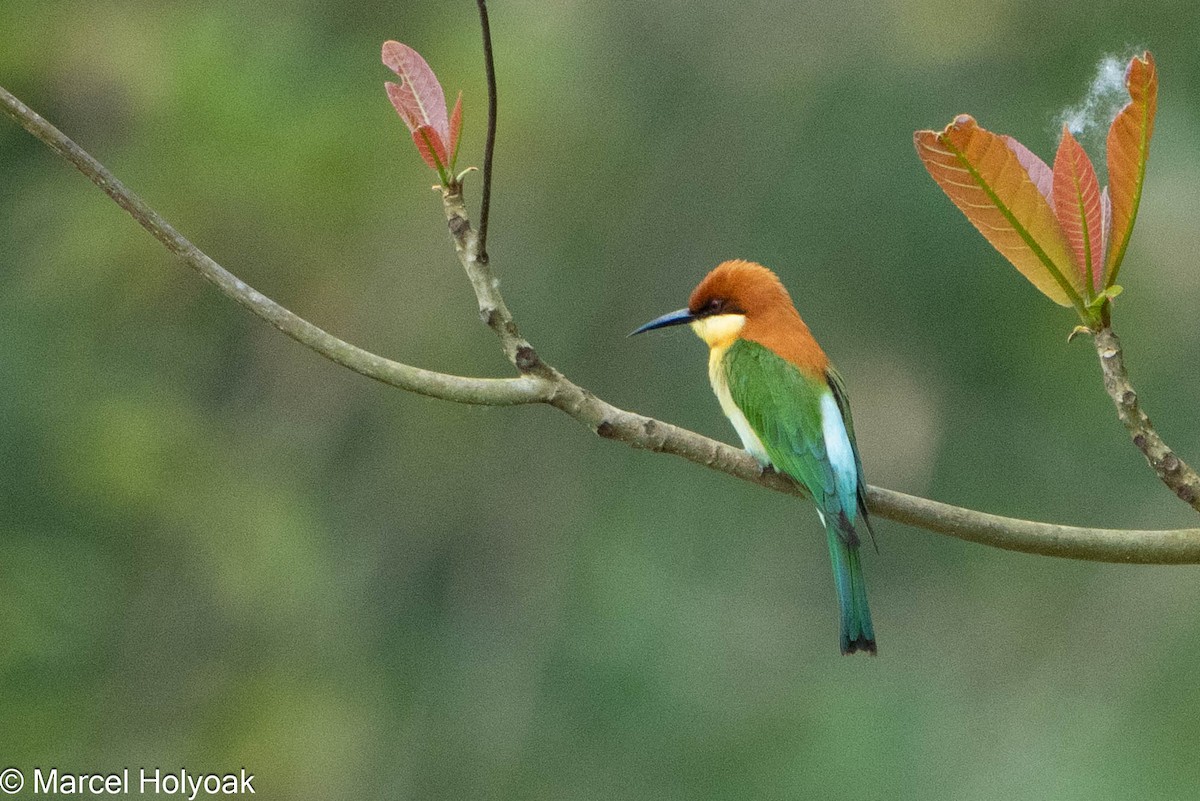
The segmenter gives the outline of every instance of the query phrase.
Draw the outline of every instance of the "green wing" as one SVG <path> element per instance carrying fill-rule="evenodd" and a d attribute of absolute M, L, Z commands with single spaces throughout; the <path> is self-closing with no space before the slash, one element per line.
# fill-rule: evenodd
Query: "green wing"
<path fill-rule="evenodd" d="M 860 526 L 870 530 L 865 508 L 865 485 L 846 394 L 839 375 L 831 369 L 823 376 L 807 376 L 793 365 L 757 343 L 740 340 L 731 345 L 723 360 L 726 383 L 733 401 L 757 435 L 774 467 L 796 479 L 808 489 L 824 519 L 840 609 L 840 646 L 843 653 L 863 650 L 874 653 L 876 646 L 858 547 Z M 829 420 L 830 446 L 826 444 L 825 413 L 838 418 Z"/>
<path fill-rule="evenodd" d="M 847 431 L 854 455 L 857 475 L 857 493 L 858 517 L 864 524 L 874 544 L 874 534 L 867 511 L 867 500 L 866 496 L 867 484 L 865 478 L 860 455 L 857 447 L 851 410 L 849 404 L 849 399 L 841 375 L 831 364 L 827 370 L 826 375 Z"/>
<path fill-rule="evenodd" d="M 824 376 L 810 377 L 757 342 L 739 340 L 731 346 L 724 359 L 725 373 L 731 397 L 761 441 L 774 467 L 796 479 L 808 489 L 821 512 L 849 544 L 857 543 L 856 526 L 862 520 L 870 532 L 866 513 L 865 484 L 846 393 L 840 377 L 831 367 Z M 853 466 L 847 465 L 844 457 L 840 476 L 827 450 L 823 420 L 822 397 L 832 394 L 853 453 Z"/>
<path fill-rule="evenodd" d="M 793 365 L 757 343 L 739 339 L 731 346 L 724 359 L 725 372 L 731 396 L 761 441 L 774 467 L 800 482 L 808 489 L 818 507 L 826 516 L 835 515 L 844 508 L 839 499 L 837 476 L 827 454 L 822 425 L 821 396 L 830 390 L 823 380 L 806 377 Z"/>

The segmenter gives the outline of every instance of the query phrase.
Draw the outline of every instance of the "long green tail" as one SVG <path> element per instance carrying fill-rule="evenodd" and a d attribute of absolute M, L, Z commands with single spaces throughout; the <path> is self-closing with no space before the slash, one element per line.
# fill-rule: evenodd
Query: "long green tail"
<path fill-rule="evenodd" d="M 833 526 L 827 526 L 827 535 L 840 611 L 840 648 L 844 655 L 860 650 L 874 654 L 877 650 L 860 559 L 859 545 L 848 545 Z"/>

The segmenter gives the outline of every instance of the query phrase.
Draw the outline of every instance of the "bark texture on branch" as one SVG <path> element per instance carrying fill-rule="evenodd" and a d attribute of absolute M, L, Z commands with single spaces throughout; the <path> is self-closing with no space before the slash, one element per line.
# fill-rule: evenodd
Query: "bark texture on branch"
<path fill-rule="evenodd" d="M 1164 442 L 1139 404 L 1139 398 L 1130 381 L 1124 364 L 1121 341 L 1108 325 L 1093 333 L 1094 342 L 1100 362 L 1105 388 L 1116 407 L 1119 418 L 1129 433 L 1134 444 L 1142 453 L 1158 478 L 1182 500 L 1200 512 L 1200 476 Z"/>

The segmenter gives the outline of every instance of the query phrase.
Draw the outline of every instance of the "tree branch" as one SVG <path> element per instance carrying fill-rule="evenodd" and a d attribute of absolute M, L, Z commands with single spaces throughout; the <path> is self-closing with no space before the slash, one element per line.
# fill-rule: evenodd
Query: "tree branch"
<path fill-rule="evenodd" d="M 1105 388 L 1116 406 L 1119 418 L 1159 479 L 1183 501 L 1200 512 L 1200 476 L 1171 450 L 1160 437 L 1147 416 L 1140 407 L 1137 394 L 1130 382 L 1123 361 L 1123 353 L 1120 340 L 1110 327 L 1106 326 L 1092 333 L 1104 379 Z"/>
<path fill-rule="evenodd" d="M 876 516 L 976 543 L 1026 553 L 1104 562 L 1162 564 L 1200 564 L 1200 529 L 1160 530 L 1122 530 L 1083 528 L 1009 518 L 970 510 L 878 487 L 868 487 L 868 506 Z M 669 453 L 770 489 L 806 497 L 803 489 L 781 473 L 765 471 L 744 451 L 661 421 L 618 409 L 563 378 L 548 402 L 588 426 L 601 436 L 655 452 Z"/>
<path fill-rule="evenodd" d="M 354 371 L 392 386 L 433 397 L 462 403 L 486 405 L 513 405 L 547 400 L 552 392 L 550 384 L 531 376 L 500 379 L 460 377 L 426 370 L 389 360 L 340 340 L 260 293 L 223 268 L 184 237 L 94 158 L 55 127 L 0 86 L 0 107 L 30 133 L 77 168 L 171 251 L 225 294 L 303 345 Z"/>
<path fill-rule="evenodd" d="M 443 189 L 443 203 L 448 225 L 461 263 L 475 291 L 483 320 L 495 331 L 506 353 L 522 375 L 507 379 L 466 378 L 429 371 L 391 361 L 344 342 L 303 319 L 253 289 L 200 251 L 86 152 L 0 86 L 0 106 L 23 127 L 87 176 L 169 249 L 228 296 L 307 347 L 356 372 L 409 391 L 457 402 L 490 405 L 547 403 L 589 427 L 599 435 L 638 448 L 674 455 L 776 491 L 803 496 L 803 490 L 784 475 L 761 469 L 756 461 L 742 450 L 667 423 L 623 410 L 603 401 L 541 361 L 529 343 L 521 337 L 488 265 L 480 258 L 479 241 L 471 227 L 459 188 Z M 1097 561 L 1172 564 L 1200 564 L 1200 529 L 1156 531 L 1088 529 L 1000 517 L 911 496 L 873 486 L 869 490 L 870 510 L 880 517 L 986 545 L 1030 553 Z"/>
<path fill-rule="evenodd" d="M 461 183 L 441 188 L 445 217 L 459 260 L 465 271 L 477 298 L 480 317 L 497 335 L 507 359 L 523 374 L 548 379 L 554 379 L 558 374 L 543 363 L 530 343 L 521 336 L 517 326 L 499 290 L 499 282 L 481 252 L 481 240 L 472 228 L 465 205 Z"/>

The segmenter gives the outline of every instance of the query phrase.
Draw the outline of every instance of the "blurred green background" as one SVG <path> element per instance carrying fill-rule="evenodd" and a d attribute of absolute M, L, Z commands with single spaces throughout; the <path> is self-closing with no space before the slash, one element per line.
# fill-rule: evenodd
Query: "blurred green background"
<path fill-rule="evenodd" d="M 250 770 L 264 799 L 683 799 L 687 798 L 1178 799 L 1200 794 L 1200 589 L 1195 568 L 1107 566 L 1011 554 L 879 521 L 879 554 L 865 558 L 881 657 L 841 658 L 824 540 L 810 506 L 684 463 L 601 440 L 550 408 L 480 409 L 424 399 L 373 383 L 313 355 L 218 295 L 42 145 L 4 118 L 0 135 L 0 768 Z M 1163 85 L 1146 191 L 1115 317 L 1135 383 L 1165 438 L 1197 463 L 1200 210 L 1200 15 L 1191 2 L 746 2 L 519 2 L 493 4 L 501 103 L 490 252 L 514 314 L 546 359 L 609 401 L 734 442 L 706 383 L 704 346 L 684 331 L 627 341 L 631 328 L 677 306 L 712 264 L 736 256 L 774 266 L 849 382 L 866 469 L 873 483 L 995 513 L 1109 527 L 1190 527 L 1196 517 L 1154 479 L 1116 421 L 1088 342 L 1065 343 L 1073 315 L 1043 299 L 986 244 L 932 182 L 914 155 L 910 134 L 968 112 L 1051 159 L 1060 112 L 1080 100 L 1102 55 L 1152 49 Z M 109 166 L 199 246 L 251 284 L 344 339 L 405 362 L 458 374 L 509 375 L 455 260 L 427 171 L 384 95 L 379 43 L 395 37 L 421 50 L 449 90 L 465 90 L 464 164 L 480 163 L 485 100 L 474 3 L 6 1 L 0 7 L 0 81 Z"/>

